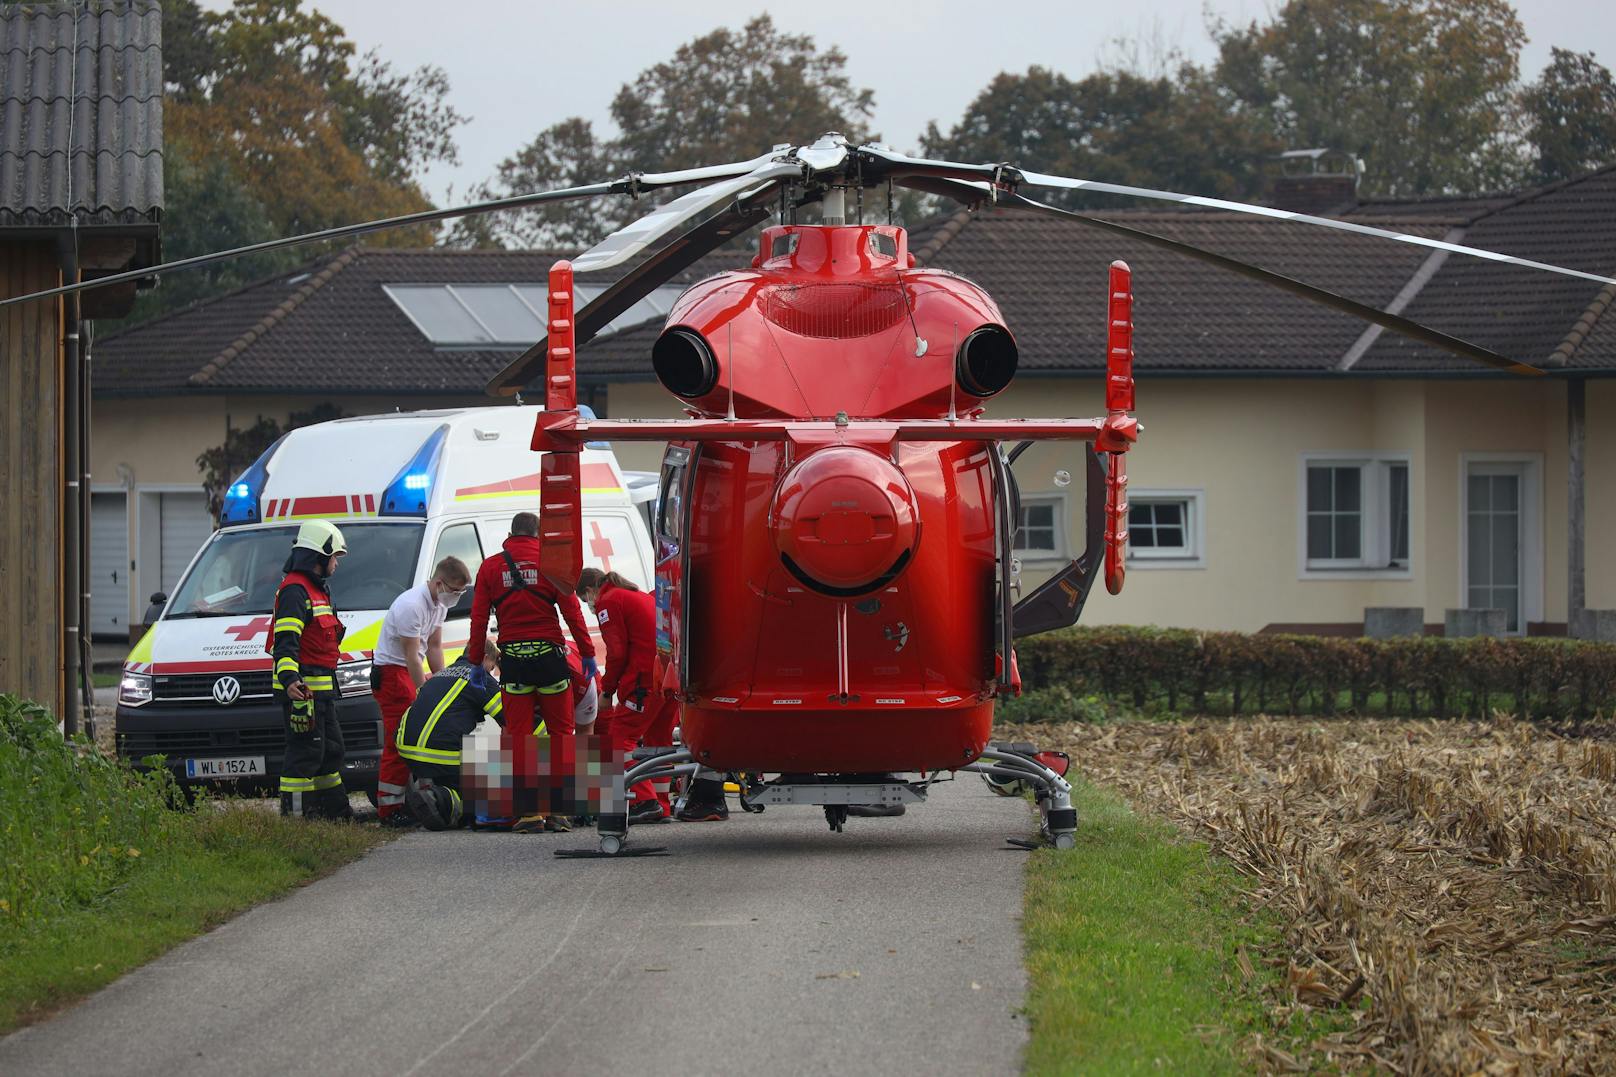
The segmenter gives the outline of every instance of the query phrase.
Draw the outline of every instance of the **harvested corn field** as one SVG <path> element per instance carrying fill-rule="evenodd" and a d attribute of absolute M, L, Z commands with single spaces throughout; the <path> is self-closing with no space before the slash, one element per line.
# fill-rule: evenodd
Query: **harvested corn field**
<path fill-rule="evenodd" d="M 1616 1073 L 1616 743 L 1608 726 L 1565 736 L 1520 722 L 1243 720 L 1031 727 L 1028 738 L 1067 751 L 1085 776 L 1120 789 L 1139 805 L 1165 815 L 1227 857 L 1251 880 L 1254 902 L 1278 912 L 1287 924 L 1285 953 L 1236 956 L 1241 966 L 1264 959 L 1287 971 L 1285 997 L 1271 999 L 1278 1020 L 1298 1006 L 1347 1008 L 1354 1024 L 1300 1053 L 1253 1042 L 1254 1059 L 1271 1070 L 1383 1068 L 1400 1073 Z"/>

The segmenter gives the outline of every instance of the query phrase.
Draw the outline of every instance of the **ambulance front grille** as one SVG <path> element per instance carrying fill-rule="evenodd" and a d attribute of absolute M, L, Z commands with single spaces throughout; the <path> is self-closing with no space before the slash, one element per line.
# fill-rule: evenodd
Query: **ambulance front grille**
<path fill-rule="evenodd" d="M 262 754 L 279 760 L 285 749 L 285 733 L 280 727 L 255 727 L 239 729 L 214 728 L 128 732 L 118 734 L 119 755 L 138 759 L 148 755 L 161 754 L 173 759 L 198 753 L 231 752 Z M 379 722 L 368 719 L 341 720 L 345 751 L 375 750 L 380 747 Z"/>
<path fill-rule="evenodd" d="M 234 677 L 239 685 L 239 697 L 234 701 L 269 696 L 271 692 L 271 672 L 267 670 L 220 673 L 159 675 L 154 677 L 154 698 L 160 702 L 220 706 L 213 694 L 215 683 L 225 676 Z"/>

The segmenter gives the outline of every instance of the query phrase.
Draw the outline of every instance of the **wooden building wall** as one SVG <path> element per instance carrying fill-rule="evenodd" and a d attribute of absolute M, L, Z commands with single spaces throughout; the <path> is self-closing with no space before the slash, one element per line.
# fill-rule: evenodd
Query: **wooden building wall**
<path fill-rule="evenodd" d="M 35 303 L 0 309 L 0 692 L 14 693 L 47 705 L 58 717 L 62 714 L 61 587 L 60 559 L 62 466 L 59 303 Z M 16 295 L 54 286 L 61 282 L 52 244 L 8 242 L 0 236 L 0 294 Z"/>

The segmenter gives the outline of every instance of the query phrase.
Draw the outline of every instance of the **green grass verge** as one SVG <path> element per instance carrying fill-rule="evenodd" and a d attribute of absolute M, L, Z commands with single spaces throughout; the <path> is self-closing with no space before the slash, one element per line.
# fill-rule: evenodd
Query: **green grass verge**
<path fill-rule="evenodd" d="M 202 802 L 196 810 L 184 810 L 184 798 L 163 767 L 137 771 L 81 738 L 63 740 L 52 715 L 35 703 L 0 693 L 0 1033 L 36 1020 L 244 909 L 331 870 L 385 839 L 379 830 L 283 819 L 262 804 Z"/>
<path fill-rule="evenodd" d="M 1279 976 L 1260 962 L 1258 954 L 1280 937 L 1276 924 L 1244 907 L 1239 874 L 1200 844 L 1185 840 L 1163 820 L 1137 815 L 1115 794 L 1077 780 L 1073 796 L 1081 817 L 1076 849 L 1069 851 L 1040 850 L 1028 864 L 1024 925 L 1029 982 L 1030 1041 L 1024 1062 L 1028 1074 L 1195 1073 L 1250 1073 L 1253 1063 L 1242 1054 L 1241 1042 L 1257 1031 L 1284 1049 L 1304 1046 L 1347 1016 L 1311 1013 L 1293 1019 L 1288 1028 L 1274 1029 L 1261 1000 L 1262 987 Z M 1255 979 L 1247 983 L 1236 960 L 1243 945 L 1255 967 Z"/>
<path fill-rule="evenodd" d="M 122 676 L 121 672 L 116 670 L 108 672 L 97 671 L 92 673 L 92 683 L 94 688 L 111 688 L 120 686 Z"/>
<path fill-rule="evenodd" d="M 0 932 L 0 1035 L 42 1018 L 244 910 L 336 869 L 387 838 L 378 828 L 285 819 L 258 806 L 243 804 L 217 810 L 205 805 L 196 814 L 177 816 L 158 847 L 141 850 L 137 863 L 112 890 L 98 900 Z"/>

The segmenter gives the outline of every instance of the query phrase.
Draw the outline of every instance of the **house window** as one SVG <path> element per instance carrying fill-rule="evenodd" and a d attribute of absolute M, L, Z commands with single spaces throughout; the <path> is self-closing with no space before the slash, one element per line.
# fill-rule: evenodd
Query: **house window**
<path fill-rule="evenodd" d="M 1203 493 L 1199 490 L 1138 490 L 1129 492 L 1128 555 L 1130 562 L 1148 567 L 1199 567 L 1204 561 Z"/>
<path fill-rule="evenodd" d="M 1367 570 L 1405 572 L 1410 568 L 1410 471 L 1406 456 L 1350 457 L 1304 457 L 1304 520 L 1303 529 L 1304 567 L 1306 571 Z"/>
<path fill-rule="evenodd" d="M 1060 559 L 1065 557 L 1064 528 L 1065 518 L 1064 499 L 1057 497 L 1022 497 L 1020 507 L 1020 516 L 1014 542 L 1014 549 L 1017 554 L 1029 560 Z"/>

